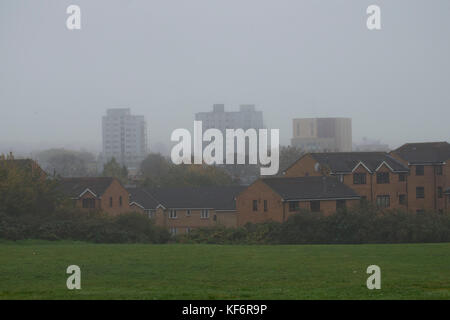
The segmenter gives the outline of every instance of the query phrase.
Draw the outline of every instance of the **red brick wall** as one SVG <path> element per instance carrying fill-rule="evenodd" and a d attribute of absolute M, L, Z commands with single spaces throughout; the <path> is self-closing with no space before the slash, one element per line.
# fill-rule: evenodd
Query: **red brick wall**
<path fill-rule="evenodd" d="M 447 162 L 443 167 L 443 174 L 440 176 L 436 175 L 436 166 L 430 165 L 424 165 L 424 176 L 416 176 L 416 165 L 409 165 L 410 172 L 407 179 L 408 197 L 408 209 L 412 211 L 422 210 L 429 211 L 445 210 L 445 197 L 438 198 L 438 187 L 440 187 L 444 190 L 450 186 L 450 163 Z M 416 198 L 416 187 L 424 187 L 425 198 Z M 394 152 L 390 154 L 408 166 L 407 161 L 402 159 L 401 157 Z"/>
<path fill-rule="evenodd" d="M 390 184 L 377 184 L 376 173 L 370 174 L 364 166 L 360 165 L 355 171 L 355 173 L 366 173 L 366 184 L 353 184 L 353 174 L 344 174 L 342 182 L 350 187 L 361 196 L 365 196 L 367 200 L 375 204 L 378 195 L 389 195 L 390 199 L 390 208 L 406 208 L 406 206 L 399 204 L 399 195 L 407 194 L 407 182 L 399 182 L 399 174 L 392 172 L 385 164 L 380 168 L 378 172 L 389 172 L 390 178 Z M 316 171 L 314 167 L 317 162 L 311 155 L 307 154 L 298 160 L 291 168 L 286 171 L 285 176 L 290 177 L 319 176 L 323 173 Z"/>
<path fill-rule="evenodd" d="M 117 215 L 123 213 L 128 213 L 133 211 L 134 209 L 129 206 L 129 194 L 127 190 L 123 187 L 117 179 L 114 179 L 110 186 L 109 186 L 101 197 L 101 208 L 103 211 L 113 215 Z M 110 196 L 113 200 L 112 207 L 110 205 Z M 122 197 L 122 205 L 119 204 L 119 198 Z"/>
<path fill-rule="evenodd" d="M 286 170 L 285 175 L 287 177 L 293 177 L 314 176 L 318 176 L 322 175 L 321 173 L 316 171 L 314 167 L 317 162 L 310 154 L 307 154 L 303 156 L 296 162 L 290 168 Z"/>
<path fill-rule="evenodd" d="M 236 204 L 237 214 L 237 221 L 238 227 L 250 222 L 253 223 L 259 223 L 269 221 L 271 220 L 281 222 L 284 220 L 283 215 L 283 205 L 281 197 L 277 194 L 261 180 L 258 180 L 243 191 L 237 196 Z M 257 211 L 253 211 L 253 200 L 257 200 L 258 206 Z M 264 200 L 267 200 L 267 212 L 264 211 Z"/>
<path fill-rule="evenodd" d="M 258 180 L 237 196 L 236 207 L 237 205 L 237 222 L 238 226 L 242 226 L 248 223 L 260 223 L 270 221 L 283 222 L 292 214 L 298 213 L 298 211 L 289 211 L 289 203 L 285 202 L 283 204 L 281 197 L 262 181 Z M 336 200 L 322 200 L 320 203 L 320 211 L 327 215 L 332 214 L 336 212 Z M 299 209 L 310 210 L 310 201 L 299 201 Z M 349 208 L 359 205 L 359 200 L 346 200 L 346 206 Z M 253 210 L 253 200 L 257 200 L 258 206 L 256 211 Z M 264 200 L 267 200 L 267 212 L 264 211 Z"/>

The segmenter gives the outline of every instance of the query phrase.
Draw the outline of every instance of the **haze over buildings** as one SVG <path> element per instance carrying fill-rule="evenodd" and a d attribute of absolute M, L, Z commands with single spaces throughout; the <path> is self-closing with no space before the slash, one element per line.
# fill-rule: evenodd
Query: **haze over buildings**
<path fill-rule="evenodd" d="M 69 31 L 66 27 L 66 8 L 75 1 L 32 1 L 0 0 L 0 152 L 64 147 L 77 150 L 84 148 L 92 152 L 102 151 L 102 136 L 99 122 L 106 109 L 112 106 L 132 106 L 133 113 L 145 116 L 151 129 L 149 145 L 170 146 L 170 134 L 177 128 L 192 128 L 193 114 L 219 101 L 232 108 L 242 102 L 255 103 L 264 116 L 265 127 L 280 129 L 280 144 L 290 145 L 292 118 L 351 117 L 353 121 L 353 139 L 358 142 L 365 136 L 380 140 L 394 148 L 408 141 L 447 141 L 450 133 L 444 119 L 450 119 L 450 42 L 448 36 L 450 29 L 450 1 L 376 0 L 382 11 L 382 30 L 369 32 L 366 27 L 366 8 L 374 2 L 367 0 L 330 1 L 294 0 L 165 1 L 77 0 L 82 12 L 82 30 Z"/>
<path fill-rule="evenodd" d="M 130 108 L 116 108 L 107 110 L 107 114 L 102 119 L 102 129 L 103 151 L 102 156 L 104 163 L 114 158 L 121 164 L 130 169 L 134 169 L 139 168 L 140 164 L 148 154 L 147 141 L 147 125 L 144 116 L 140 115 L 132 115 Z"/>
<path fill-rule="evenodd" d="M 226 129 L 242 129 L 246 130 L 251 128 L 256 130 L 264 128 L 263 117 L 262 111 L 256 111 L 255 105 L 249 104 L 240 105 L 239 111 L 225 111 L 225 104 L 213 104 L 213 110 L 208 112 L 199 112 L 195 114 L 195 121 L 202 121 L 202 125 L 204 130 L 211 128 L 215 128 L 220 130 L 225 136 Z"/>
<path fill-rule="evenodd" d="M 291 141 L 291 145 L 299 148 L 307 152 L 347 152 L 352 151 L 352 119 L 348 118 L 305 118 L 303 119 L 293 119 L 293 137 Z"/>

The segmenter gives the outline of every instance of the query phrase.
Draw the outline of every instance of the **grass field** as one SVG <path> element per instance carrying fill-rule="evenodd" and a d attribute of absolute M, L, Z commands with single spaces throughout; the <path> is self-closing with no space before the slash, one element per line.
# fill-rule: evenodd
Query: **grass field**
<path fill-rule="evenodd" d="M 372 245 L 313 245 L 291 246 L 235 246 L 199 245 L 105 245 L 70 242 L 23 241 L 19 242 L 0 242 L 0 299 L 450 299 L 450 244 Z M 381 267 L 382 290 L 368 290 L 366 286 L 366 268 L 373 263 Z M 66 267 L 73 264 L 81 267 L 81 290 L 70 291 L 66 287 Z"/>

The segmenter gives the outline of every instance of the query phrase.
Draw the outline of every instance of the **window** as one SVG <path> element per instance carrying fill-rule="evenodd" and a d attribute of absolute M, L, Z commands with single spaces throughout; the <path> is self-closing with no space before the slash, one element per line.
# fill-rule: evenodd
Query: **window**
<path fill-rule="evenodd" d="M 436 166 L 435 169 L 436 175 L 443 175 L 443 167 L 441 166 Z"/>
<path fill-rule="evenodd" d="M 268 208 L 268 205 L 267 200 L 264 200 L 264 212 L 267 212 Z"/>
<path fill-rule="evenodd" d="M 399 173 L 398 177 L 398 181 L 401 182 L 407 181 L 406 180 L 406 173 Z"/>
<path fill-rule="evenodd" d="M 186 211 L 186 216 L 189 217 L 191 216 L 191 210 L 189 209 L 187 210 Z"/>
<path fill-rule="evenodd" d="M 443 189 L 442 187 L 439 187 L 437 188 L 438 198 L 443 198 Z"/>
<path fill-rule="evenodd" d="M 177 211 L 175 210 L 170 210 L 169 213 L 169 218 L 172 219 L 176 219 L 177 217 Z"/>
<path fill-rule="evenodd" d="M 151 209 L 146 209 L 145 212 L 148 216 L 149 218 L 153 218 L 155 213 L 155 211 Z"/>
<path fill-rule="evenodd" d="M 291 212 L 300 210 L 299 209 L 299 202 L 297 201 L 292 201 L 294 202 L 289 202 L 289 211 Z"/>
<path fill-rule="evenodd" d="M 172 236 L 175 236 L 177 233 L 177 228 L 173 227 L 171 229 L 170 227 L 170 232 Z"/>
<path fill-rule="evenodd" d="M 366 184 L 366 173 L 354 173 L 353 176 L 353 184 L 359 185 L 360 184 Z"/>
<path fill-rule="evenodd" d="M 213 217 L 213 221 L 217 221 L 217 215 L 214 215 Z"/>
<path fill-rule="evenodd" d="M 113 199 L 111 196 L 109 199 L 109 203 L 110 207 L 113 207 Z"/>
<path fill-rule="evenodd" d="M 202 209 L 201 212 L 201 218 L 204 219 L 208 219 L 209 217 L 209 209 Z"/>
<path fill-rule="evenodd" d="M 82 207 L 85 208 L 95 208 L 95 199 L 91 198 L 87 198 L 82 200 Z"/>
<path fill-rule="evenodd" d="M 420 209 L 416 210 L 417 215 L 418 214 L 422 214 L 425 213 L 425 210 L 421 209 Z"/>
<path fill-rule="evenodd" d="M 415 169 L 416 176 L 423 176 L 424 174 L 424 166 L 422 165 L 417 165 Z"/>
<path fill-rule="evenodd" d="M 346 208 L 346 200 L 336 200 L 336 210 L 342 210 Z"/>
<path fill-rule="evenodd" d="M 253 211 L 258 211 L 258 209 L 257 200 L 253 200 Z"/>
<path fill-rule="evenodd" d="M 344 176 L 345 175 L 341 174 L 339 176 L 339 180 L 342 184 L 344 181 Z"/>
<path fill-rule="evenodd" d="M 419 199 L 423 198 L 425 197 L 424 192 L 424 187 L 416 187 L 416 198 Z"/>
<path fill-rule="evenodd" d="M 400 196 L 399 194 L 399 204 L 402 205 L 406 205 L 406 199 L 407 199 L 405 194 L 401 194 Z"/>
<path fill-rule="evenodd" d="M 120 196 L 119 199 L 119 206 L 122 207 L 122 196 Z"/>
<path fill-rule="evenodd" d="M 312 212 L 319 212 L 320 210 L 320 201 L 311 201 L 310 204 L 310 208 Z"/>
<path fill-rule="evenodd" d="M 389 184 L 389 172 L 380 172 L 378 173 L 377 174 L 377 184 Z"/>
<path fill-rule="evenodd" d="M 376 197 L 378 198 L 376 199 L 377 203 L 377 207 L 380 208 L 386 208 L 390 207 L 390 196 L 388 195 L 381 195 Z"/>

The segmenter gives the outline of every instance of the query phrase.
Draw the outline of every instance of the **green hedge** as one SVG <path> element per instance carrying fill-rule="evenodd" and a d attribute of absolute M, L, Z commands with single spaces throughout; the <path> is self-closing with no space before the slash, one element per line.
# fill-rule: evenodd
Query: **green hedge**
<path fill-rule="evenodd" d="M 155 226 L 151 220 L 145 215 L 138 213 L 129 213 L 111 217 L 100 212 L 94 212 L 90 213 L 73 211 L 65 211 L 42 217 L 37 217 L 33 215 L 26 215 L 18 217 L 14 217 L 9 215 L 0 214 L 0 238 L 11 240 L 34 239 L 57 240 L 74 240 L 101 243 L 166 243 L 170 237 L 169 233 L 164 229 Z"/>
<path fill-rule="evenodd" d="M 182 243 L 246 244 L 348 244 L 371 243 L 415 243 L 450 242 L 450 215 L 430 212 L 424 213 L 416 213 L 392 210 L 388 211 L 381 211 L 368 207 L 363 207 L 356 210 L 344 210 L 328 216 L 322 214 L 305 211 L 292 215 L 285 223 L 270 222 L 261 224 L 248 224 L 244 227 L 228 229 L 222 227 L 195 229 L 190 234 L 176 237 L 176 241 Z"/>

